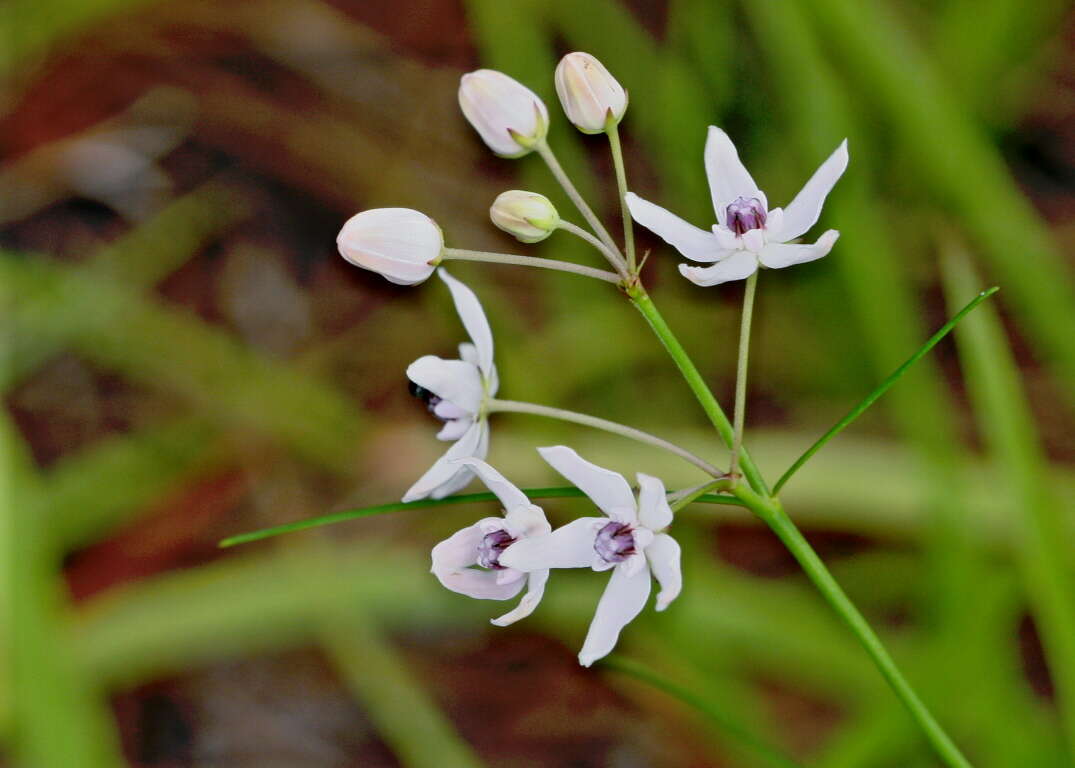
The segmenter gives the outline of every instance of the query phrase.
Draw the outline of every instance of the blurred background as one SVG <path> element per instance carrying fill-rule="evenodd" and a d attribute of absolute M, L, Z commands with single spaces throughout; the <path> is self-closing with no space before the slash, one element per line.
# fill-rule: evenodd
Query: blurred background
<path fill-rule="evenodd" d="M 422 404 L 407 395 L 404 366 L 422 354 L 451 355 L 464 334 L 440 281 L 405 290 L 345 264 L 334 249 L 339 225 L 360 208 L 406 205 L 433 215 L 455 247 L 531 253 L 601 265 L 563 234 L 526 251 L 490 226 L 487 205 L 507 187 L 545 192 L 575 221 L 538 158 L 494 159 L 457 112 L 457 77 L 479 65 L 503 69 L 544 96 L 553 115 L 550 140 L 586 196 L 618 231 L 614 181 L 604 140 L 579 135 L 560 114 L 551 83 L 556 58 L 577 48 L 597 55 L 631 92 L 623 126 L 630 187 L 706 226 L 713 220 L 700 156 L 708 123 L 726 127 L 774 204 L 785 203 L 842 138 L 849 136 L 852 162 L 822 217 L 843 236 L 828 259 L 761 277 L 747 439 L 770 480 L 982 287 L 1002 289 L 858 422 L 801 471 L 782 494 L 787 507 L 976 766 L 1075 766 L 1075 563 L 1071 549 L 1075 487 L 1075 315 L 1071 247 L 1075 240 L 1075 32 L 1068 2 L 1001 0 L 235 0 L 7 0 L 0 79 L 0 301 L 3 329 L 0 501 L 0 763 L 17 767 L 676 766 L 933 767 L 936 759 L 871 664 L 772 536 L 731 507 L 690 507 L 675 524 L 685 551 L 686 592 L 664 615 L 648 611 L 627 630 L 617 650 L 693 693 L 694 707 L 616 668 L 581 669 L 574 658 L 605 579 L 591 573 L 557 574 L 537 614 L 506 630 L 487 624 L 503 607 L 445 592 L 428 572 L 430 546 L 495 507 L 452 507 L 379 516 L 221 552 L 222 536 L 397 498 L 445 448 Z M 568 275 L 462 263 L 452 269 L 481 296 L 495 332 L 502 396 L 591 412 L 674 438 L 720 464 L 727 460 L 695 402 L 638 316 L 615 290 Z M 699 290 L 676 275 L 677 255 L 642 230 L 651 294 L 730 410 L 741 285 Z M 520 415 L 494 417 L 491 461 L 522 487 L 558 484 L 532 447 L 566 441 L 605 467 L 659 474 L 674 488 L 700 481 L 689 465 L 622 440 Z M 544 504 L 554 523 L 569 520 L 584 507 L 567 499 Z"/>

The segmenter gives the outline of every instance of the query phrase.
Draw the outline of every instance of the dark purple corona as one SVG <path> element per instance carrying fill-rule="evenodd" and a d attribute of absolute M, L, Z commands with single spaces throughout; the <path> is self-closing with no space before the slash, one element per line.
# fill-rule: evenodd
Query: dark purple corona
<path fill-rule="evenodd" d="M 516 541 L 506 530 L 498 530 L 485 535 L 478 546 L 478 564 L 486 568 L 497 570 L 504 569 L 499 563 L 500 554 Z"/>
<path fill-rule="evenodd" d="M 408 390 L 411 395 L 421 400 L 427 405 L 427 409 L 432 412 L 436 406 L 442 399 L 429 390 L 424 388 L 412 381 L 408 380 Z"/>
<path fill-rule="evenodd" d="M 618 563 L 622 562 L 635 552 L 634 540 L 631 525 L 615 522 L 609 522 L 598 531 L 594 544 L 594 549 L 601 558 L 610 563 Z"/>
<path fill-rule="evenodd" d="M 756 198 L 747 199 L 739 196 L 735 201 L 728 205 L 726 211 L 726 225 L 731 231 L 740 236 L 753 229 L 760 229 L 765 226 L 767 215 L 764 205 Z"/>

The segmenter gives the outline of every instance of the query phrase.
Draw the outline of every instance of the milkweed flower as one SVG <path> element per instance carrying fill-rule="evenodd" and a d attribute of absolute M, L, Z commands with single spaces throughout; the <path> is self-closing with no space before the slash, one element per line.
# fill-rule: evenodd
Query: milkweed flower
<path fill-rule="evenodd" d="M 550 236 L 560 224 L 560 217 L 552 202 L 546 197 L 537 193 L 518 190 L 510 190 L 499 194 L 490 209 L 490 217 L 495 226 L 512 235 L 521 242 L 528 243 L 540 242 Z"/>
<path fill-rule="evenodd" d="M 634 219 L 655 233 L 692 261 L 713 264 L 707 267 L 695 267 L 681 264 L 679 268 L 684 277 L 701 286 L 710 286 L 750 277 L 760 266 L 781 268 L 818 259 L 830 252 L 840 233 L 828 229 L 814 244 L 793 244 L 788 242 L 806 233 L 817 221 L 826 197 L 845 170 L 849 160 L 846 139 L 819 168 L 787 207 L 769 209 L 767 199 L 740 160 L 734 145 L 725 132 L 710 125 L 704 158 L 717 223 L 709 232 L 696 227 L 670 212 L 631 193 L 627 194 L 627 202 Z"/>
<path fill-rule="evenodd" d="M 664 610 L 681 592 L 680 545 L 664 531 L 673 519 L 662 480 L 642 473 L 637 475 L 640 491 L 637 499 L 623 476 L 582 459 L 574 450 L 565 446 L 538 448 L 545 460 L 589 497 L 606 517 L 582 517 L 549 533 L 519 540 L 502 553 L 498 562 L 507 567 L 529 572 L 555 568 L 591 567 L 596 571 L 612 570 L 612 575 L 600 600 L 579 657 L 580 664 L 587 666 L 608 654 L 614 647 L 622 629 L 642 611 L 651 592 L 651 579 L 656 578 L 661 589 L 656 599 L 656 610 Z"/>
<path fill-rule="evenodd" d="M 489 430 L 485 402 L 496 394 L 499 380 L 493 360 L 493 342 L 491 330 L 481 305 L 472 290 L 440 268 L 437 275 L 448 285 L 457 311 L 472 341 L 459 345 L 460 359 L 447 360 L 433 355 L 423 356 L 409 365 L 406 372 L 411 393 L 425 402 L 431 413 L 445 423 L 436 438 L 454 443 L 405 494 L 401 500 L 407 502 L 425 498 L 439 499 L 465 487 L 474 476 L 470 467 L 455 460 L 473 457 L 484 459 L 488 452 Z"/>
<path fill-rule="evenodd" d="M 484 518 L 470 526 L 462 529 L 435 546 L 432 551 L 432 572 L 445 587 L 455 592 L 479 599 L 505 600 L 513 598 L 526 586 L 528 591 L 515 609 L 491 622 L 496 625 L 506 626 L 531 614 L 541 600 L 549 573 L 548 568 L 525 572 L 505 566 L 501 561 L 504 552 L 516 543 L 530 537 L 549 533 L 551 528 L 542 509 L 531 503 L 527 497 L 496 470 L 483 461 L 471 458 L 455 462 L 472 470 L 497 497 L 503 506 L 505 516 Z"/>
<path fill-rule="evenodd" d="M 340 254 L 351 264 L 380 274 L 391 282 L 402 285 L 413 285 L 425 281 L 434 271 L 443 251 L 443 236 L 439 227 L 432 219 L 418 211 L 405 208 L 380 208 L 360 212 L 349 219 L 338 234 L 337 243 Z"/>
<path fill-rule="evenodd" d="M 537 142 L 546 138 L 548 127 L 548 112 L 542 100 L 528 88 L 507 75 L 496 70 L 482 69 L 462 75 L 458 92 L 460 108 L 467 119 L 494 153 L 507 158 L 519 157 L 529 153 Z"/>
<path fill-rule="evenodd" d="M 554 79 L 558 97 L 569 120 L 583 133 L 591 134 L 604 133 L 609 116 L 616 124 L 622 119 L 628 104 L 627 93 L 620 84 L 608 71 L 600 61 L 588 53 L 574 52 L 564 56 L 556 67 Z"/>

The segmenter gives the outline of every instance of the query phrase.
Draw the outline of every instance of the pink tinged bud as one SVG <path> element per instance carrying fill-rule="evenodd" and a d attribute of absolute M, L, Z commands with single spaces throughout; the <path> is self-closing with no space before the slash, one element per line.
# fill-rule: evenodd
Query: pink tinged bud
<path fill-rule="evenodd" d="M 620 563 L 627 559 L 629 555 L 635 554 L 635 542 L 631 526 L 617 522 L 610 522 L 599 530 L 594 541 L 594 550 L 601 558 L 610 563 Z"/>
<path fill-rule="evenodd" d="M 557 211 L 549 199 L 537 193 L 518 190 L 511 190 L 498 195 L 490 209 L 490 218 L 497 227 L 525 243 L 535 243 L 545 239 L 555 231 L 561 222 Z"/>
<path fill-rule="evenodd" d="M 609 117 L 618 124 L 626 110 L 628 101 L 626 92 L 618 82 L 596 58 L 589 54 L 575 51 L 563 57 L 555 70 L 555 87 L 564 110 L 570 121 L 582 132 L 592 134 L 605 132 Z"/>
<path fill-rule="evenodd" d="M 383 208 L 367 210 L 355 215 L 345 223 L 337 238 L 338 251 L 351 264 L 380 274 L 391 282 L 402 285 L 412 285 L 424 282 L 434 271 L 443 251 L 443 238 L 440 228 L 432 219 L 415 210 L 403 208 Z"/>
<path fill-rule="evenodd" d="M 459 104 L 465 116 L 493 152 L 504 157 L 517 157 L 527 154 L 548 134 L 548 115 L 546 107 L 537 95 L 517 81 L 498 71 L 481 69 L 462 76 L 458 93 Z"/>
<path fill-rule="evenodd" d="M 747 199 L 742 197 L 738 197 L 726 208 L 726 227 L 737 235 L 742 235 L 751 230 L 764 228 L 767 220 L 767 213 L 763 204 L 756 198 Z"/>

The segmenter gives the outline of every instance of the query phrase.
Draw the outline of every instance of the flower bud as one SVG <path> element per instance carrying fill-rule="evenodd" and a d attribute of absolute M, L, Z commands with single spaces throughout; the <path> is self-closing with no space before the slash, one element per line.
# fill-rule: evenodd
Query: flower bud
<path fill-rule="evenodd" d="M 350 264 L 379 273 L 391 282 L 402 285 L 412 285 L 424 282 L 434 271 L 443 251 L 443 235 L 437 224 L 430 218 L 415 210 L 403 208 L 379 208 L 361 212 L 350 218 L 343 226 L 337 238 L 338 251 Z"/>
<path fill-rule="evenodd" d="M 549 199 L 537 193 L 517 190 L 512 190 L 499 194 L 490 209 L 490 218 L 497 227 L 525 243 L 535 243 L 545 239 L 559 226 L 560 218 L 557 211 Z"/>
<path fill-rule="evenodd" d="M 517 81 L 498 71 L 483 69 L 462 75 L 457 97 L 464 115 L 494 153 L 506 157 L 518 157 L 529 153 L 537 142 L 545 138 L 548 128 L 548 115 L 546 107 L 537 95 Z"/>
<path fill-rule="evenodd" d="M 575 52 L 563 56 L 555 71 L 555 87 L 564 110 L 570 121 L 581 131 L 588 134 L 603 133 L 606 128 L 606 122 L 610 113 L 615 124 L 620 121 L 627 107 L 628 99 L 625 90 L 596 58 L 589 54 L 581 52 Z"/>

